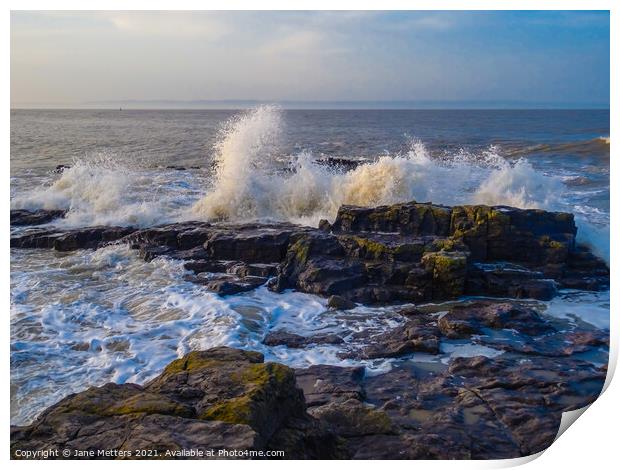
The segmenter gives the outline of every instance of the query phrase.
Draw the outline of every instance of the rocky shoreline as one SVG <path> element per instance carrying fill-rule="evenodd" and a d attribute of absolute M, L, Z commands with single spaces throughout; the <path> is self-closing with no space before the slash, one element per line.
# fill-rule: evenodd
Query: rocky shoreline
<path fill-rule="evenodd" d="M 95 227 L 65 230 L 41 227 L 21 230 L 11 238 L 11 248 L 67 251 L 98 248 L 113 243 L 130 244 L 146 262 L 162 255 L 184 261 L 187 279 L 221 295 L 230 295 L 266 285 L 275 292 L 292 289 L 328 297 L 330 308 L 345 310 L 363 304 L 411 304 L 400 308 L 401 326 L 376 334 L 357 332 L 363 346 L 344 350 L 343 359 L 405 358 L 413 353 L 438 355 L 443 343 L 461 340 L 498 351 L 498 356 L 455 357 L 447 363 L 402 362 L 383 375 L 367 375 L 364 368 L 317 365 L 300 370 L 264 360 L 261 353 L 223 347 L 193 352 L 169 364 L 159 376 L 145 384 L 109 384 L 69 396 L 44 411 L 32 424 L 11 429 L 12 458 L 18 449 L 66 448 L 80 450 L 113 449 L 128 451 L 143 448 L 156 449 L 159 457 L 181 458 L 180 449 L 282 450 L 286 459 L 317 458 L 493 459 L 525 456 L 546 449 L 556 436 L 562 412 L 583 407 L 596 399 L 606 378 L 606 365 L 596 365 L 593 356 L 607 357 L 609 335 L 581 323 L 553 321 L 517 299 L 550 300 L 560 289 L 605 290 L 610 284 L 607 264 L 575 241 L 577 231 L 572 214 L 489 206 L 445 206 L 413 202 L 373 208 L 342 206 L 333 224 L 323 220 L 317 228 L 285 224 L 183 222 L 142 229 L 127 227 Z M 344 339 L 334 334 L 305 337 L 295 331 L 270 331 L 263 340 L 266 345 L 301 349 L 310 344 L 341 344 Z M 62 217 L 63 213 L 11 211 L 11 225 L 37 225 Z M 466 296 L 486 297 L 438 305 L 427 303 L 454 300 Z"/>
<path fill-rule="evenodd" d="M 90 227 L 60 231 L 56 229 L 32 229 L 11 238 L 11 248 L 52 248 L 59 251 L 99 248 L 111 243 L 125 243 L 138 250 L 147 262 L 161 255 L 183 260 L 187 269 L 194 274 L 187 278 L 223 295 L 250 290 L 267 283 L 274 292 L 290 288 L 323 296 L 337 295 L 353 302 L 371 303 L 416 302 L 453 299 L 465 295 L 487 295 L 497 297 L 551 299 L 559 288 L 602 290 L 609 286 L 609 269 L 605 263 L 575 241 L 577 229 L 572 214 L 537 210 L 525 210 L 499 206 L 440 206 L 427 203 L 409 203 L 373 208 L 342 206 L 333 224 L 322 220 L 318 229 L 284 223 L 211 224 L 204 222 L 185 222 L 140 229 L 129 227 Z M 56 211 L 11 211 L 12 225 L 40 223 L 63 214 Z"/>

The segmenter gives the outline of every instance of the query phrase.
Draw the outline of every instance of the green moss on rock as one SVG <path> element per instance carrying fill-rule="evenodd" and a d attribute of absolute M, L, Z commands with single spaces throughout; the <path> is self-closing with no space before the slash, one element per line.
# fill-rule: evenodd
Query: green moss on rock
<path fill-rule="evenodd" d="M 287 381 L 294 380 L 294 375 L 291 369 L 279 363 L 266 363 L 262 364 L 252 364 L 245 368 L 238 374 L 236 375 L 243 384 L 252 384 L 258 386 L 266 386 L 270 381 L 274 381 L 277 384 L 281 384 Z"/>
<path fill-rule="evenodd" d="M 326 422 L 336 430 L 337 434 L 346 437 L 351 437 L 362 436 L 372 434 L 390 434 L 394 432 L 394 426 L 390 418 L 385 412 L 373 408 L 354 399 L 346 400 L 348 401 L 331 403 L 317 408 L 311 411 L 312 415 Z"/>
<path fill-rule="evenodd" d="M 392 255 L 392 249 L 388 246 L 375 240 L 357 236 L 355 236 L 350 238 L 354 240 L 357 245 L 360 249 L 362 257 L 368 259 L 385 259 Z"/>
<path fill-rule="evenodd" d="M 442 252 L 428 253 L 422 257 L 422 262 L 426 270 L 432 274 L 433 296 L 440 298 L 443 297 L 453 298 L 461 296 L 464 292 L 467 264 L 467 255 L 461 252 Z"/>
<path fill-rule="evenodd" d="M 192 417 L 194 413 L 192 408 L 171 400 L 162 395 L 147 393 L 142 393 L 131 397 L 107 409 L 105 415 L 123 415 L 135 413 L 158 414 L 171 415 L 185 417 Z"/>
<path fill-rule="evenodd" d="M 199 417 L 199 419 L 221 421 L 233 424 L 244 424 L 253 425 L 252 397 L 248 395 L 238 397 L 228 399 L 214 405 L 205 410 Z"/>

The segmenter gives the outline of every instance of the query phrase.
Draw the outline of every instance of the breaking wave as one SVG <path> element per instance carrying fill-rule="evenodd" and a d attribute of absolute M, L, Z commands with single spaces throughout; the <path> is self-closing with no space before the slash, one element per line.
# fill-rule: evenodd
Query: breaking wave
<path fill-rule="evenodd" d="M 212 189 L 192 207 L 192 213 L 197 217 L 210 220 L 243 220 L 268 218 L 315 224 L 321 218 L 333 219 L 340 204 L 371 206 L 414 200 L 447 204 L 470 203 L 504 204 L 526 208 L 550 207 L 562 189 L 562 182 L 558 179 L 538 173 L 525 159 L 510 163 L 497 154 L 497 150 L 492 147 L 478 156 L 463 152 L 441 157 L 432 157 L 422 142 L 413 140 L 405 154 L 379 156 L 375 161 L 364 163 L 349 171 L 338 171 L 323 165 L 307 153 L 283 159 L 278 151 L 281 121 L 279 109 L 272 107 L 262 107 L 235 118 L 226 125 L 216 149 L 216 168 Z M 286 169 L 282 171 L 282 161 L 290 161 Z"/>
<path fill-rule="evenodd" d="M 174 220 L 183 204 L 185 198 L 180 198 L 174 187 L 176 183 L 160 171 L 148 171 L 132 168 L 113 157 L 101 155 L 87 160 L 76 160 L 52 183 L 35 188 L 14 197 L 11 201 L 11 208 L 32 210 L 41 209 L 61 209 L 67 211 L 66 217 L 58 223 L 68 227 L 75 227 L 93 225 L 147 226 Z"/>
<path fill-rule="evenodd" d="M 10 203 L 13 209 L 66 209 L 67 217 L 58 223 L 71 227 L 103 224 L 143 226 L 192 219 L 216 221 L 279 220 L 316 226 L 320 219 L 334 220 L 339 207 L 344 204 L 374 206 L 415 200 L 450 205 L 472 203 L 579 212 L 571 202 L 570 190 L 560 177 L 538 171 L 527 159 L 506 160 L 495 146 L 476 153 L 463 151 L 437 156 L 430 153 L 422 142 L 412 139 L 407 150 L 399 154 L 380 155 L 371 161 L 338 169 L 324 165 L 324 157 L 317 158 L 309 153 L 286 155 L 282 150 L 283 121 L 281 110 L 267 105 L 236 116 L 223 126 L 214 149 L 214 169 L 212 175 L 154 169 L 132 168 L 117 158 L 103 157 L 75 162 L 50 184 L 15 195 Z M 586 209 L 577 217 L 582 241 L 589 241 L 604 258 L 609 259 L 608 222 L 591 226 Z"/>

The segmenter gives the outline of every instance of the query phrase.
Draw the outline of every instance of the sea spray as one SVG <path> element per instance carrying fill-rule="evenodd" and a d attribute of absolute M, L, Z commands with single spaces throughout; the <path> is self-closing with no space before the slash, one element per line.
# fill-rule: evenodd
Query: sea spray
<path fill-rule="evenodd" d="M 91 158 L 75 160 L 53 183 L 41 186 L 14 197 L 11 201 L 11 208 L 32 210 L 41 209 L 62 209 L 68 211 L 66 217 L 55 222 L 66 228 L 94 225 L 119 225 L 148 226 L 176 220 L 182 206 L 187 203 L 183 194 L 179 194 L 177 181 L 161 170 L 149 170 L 130 166 L 119 158 L 107 155 L 97 155 Z"/>
<path fill-rule="evenodd" d="M 442 204 L 499 204 L 520 207 L 575 212 L 579 229 L 578 240 L 590 244 L 597 254 L 609 260 L 608 214 L 601 221 L 587 200 L 575 204 L 574 190 L 559 176 L 546 174 L 532 164 L 532 159 L 506 160 L 500 148 L 492 146 L 475 152 L 463 150 L 431 154 L 420 140 L 410 139 L 406 150 L 396 154 L 378 155 L 348 171 L 328 167 L 307 150 L 291 156 L 282 151 L 283 113 L 279 108 L 267 106 L 241 113 L 224 124 L 206 166 L 214 162 L 214 171 L 182 171 L 145 167 L 132 159 L 133 164 L 120 157 L 103 156 L 74 161 L 71 167 L 44 186 L 17 192 L 10 203 L 13 209 L 67 209 L 67 218 L 53 222 L 65 228 L 101 224 L 144 226 L 194 219 L 217 221 L 279 220 L 316 226 L 321 218 L 333 220 L 341 204 L 373 206 L 414 200 Z"/>
<path fill-rule="evenodd" d="M 194 212 L 208 219 L 232 219 L 253 218 L 270 215 L 263 210 L 268 203 L 264 199 L 269 196 L 270 176 L 273 165 L 273 158 L 276 156 L 281 132 L 281 114 L 276 107 L 264 106 L 228 121 L 220 132 L 220 138 L 215 146 L 215 181 L 213 190 L 194 206 Z"/>
<path fill-rule="evenodd" d="M 564 187 L 560 179 L 545 175 L 535 170 L 529 162 L 522 158 L 513 163 L 504 162 L 501 167 L 492 171 L 480 185 L 471 198 L 473 203 L 493 205 L 504 205 L 522 208 L 545 208 L 549 209 L 556 208 L 560 203 Z"/>
<path fill-rule="evenodd" d="M 273 107 L 260 107 L 236 118 L 227 124 L 216 147 L 216 172 L 212 189 L 191 209 L 194 216 L 209 220 L 236 220 L 269 219 L 315 224 L 322 218 L 333 219 L 340 205 L 347 204 L 373 206 L 414 200 L 448 204 L 479 203 L 512 205 L 525 208 L 535 207 L 541 208 L 550 206 L 562 190 L 561 182 L 538 172 L 525 160 L 510 163 L 497 154 L 497 149 L 492 147 L 476 156 L 462 151 L 453 155 L 431 156 L 422 142 L 411 139 L 409 150 L 404 154 L 378 156 L 374 161 L 362 164 L 347 172 L 338 171 L 320 164 L 308 153 L 276 159 L 281 127 L 280 109 Z M 281 161 L 291 162 L 284 172 Z"/>

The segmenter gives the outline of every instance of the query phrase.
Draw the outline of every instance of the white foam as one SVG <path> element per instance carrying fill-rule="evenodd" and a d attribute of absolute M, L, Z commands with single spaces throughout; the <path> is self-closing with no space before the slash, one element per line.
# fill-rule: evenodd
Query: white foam
<path fill-rule="evenodd" d="M 180 209 L 187 204 L 187 194 L 191 194 L 191 181 L 181 186 L 174 180 L 174 176 L 161 170 L 151 171 L 130 167 L 118 159 L 104 155 L 88 159 L 74 161 L 71 167 L 64 170 L 60 176 L 53 182 L 16 195 L 11 200 L 11 209 L 61 209 L 69 211 L 66 217 L 56 222 L 59 225 L 69 227 L 100 225 L 120 225 L 147 226 L 177 219 Z M 188 180 L 192 175 L 184 175 Z"/>
<path fill-rule="evenodd" d="M 473 195 L 473 201 L 480 204 L 497 205 L 504 205 L 521 208 L 552 208 L 558 205 L 563 190 L 563 186 L 560 178 L 547 176 L 535 170 L 530 163 L 523 159 L 520 159 L 513 164 L 505 163 L 491 173 L 482 183 Z"/>
<path fill-rule="evenodd" d="M 546 304 L 545 314 L 558 318 L 584 322 L 601 329 L 609 330 L 610 326 L 610 291 L 596 292 L 572 291 L 563 291 L 561 294 Z"/>
<path fill-rule="evenodd" d="M 482 345 L 470 343 L 460 344 L 456 343 L 440 342 L 440 348 L 441 352 L 450 356 L 442 358 L 442 362 L 447 363 L 452 359 L 460 357 L 467 358 L 481 356 L 492 358 L 496 357 L 504 353 L 503 351 Z"/>
<path fill-rule="evenodd" d="M 272 107 L 261 107 L 238 117 L 228 123 L 216 148 L 217 170 L 213 187 L 193 208 L 193 213 L 200 218 L 233 220 L 267 218 L 316 224 L 321 218 L 333 219 L 341 204 L 372 206 L 415 200 L 447 204 L 468 203 L 504 204 L 520 207 L 545 207 L 551 205 L 560 191 L 561 180 L 538 173 L 525 159 L 511 164 L 499 156 L 496 148 L 492 147 L 478 155 L 461 152 L 441 157 L 431 157 L 421 141 L 412 140 L 408 152 L 402 155 L 385 155 L 345 173 L 333 170 L 319 164 L 307 153 L 296 156 L 287 172 L 273 172 L 278 154 L 281 121 L 279 109 Z"/>
<path fill-rule="evenodd" d="M 263 287 L 241 295 L 221 297 L 195 284 L 181 280 L 185 272 L 180 261 L 158 258 L 149 263 L 143 262 L 135 251 L 125 246 L 109 246 L 98 250 L 59 254 L 45 250 L 13 253 L 11 279 L 12 381 L 14 389 L 12 417 L 14 423 L 26 423 L 40 411 L 70 393 L 110 381 L 143 383 L 160 373 L 168 362 L 189 352 L 224 345 L 263 352 L 268 360 L 283 361 L 292 366 L 305 367 L 314 364 L 367 365 L 370 374 L 390 370 L 392 360 L 361 361 L 343 360 L 338 356 L 344 349 L 339 345 L 313 345 L 299 350 L 265 346 L 261 341 L 269 331 L 282 330 L 308 336 L 330 333 L 340 334 L 350 343 L 349 333 L 359 331 L 381 332 L 402 322 L 389 308 L 371 310 L 365 306 L 348 312 L 343 316 L 327 310 L 324 299 L 290 290 L 279 295 Z"/>
<path fill-rule="evenodd" d="M 569 211 L 578 213 L 579 240 L 590 244 L 600 256 L 609 259 L 609 217 L 607 213 L 600 214 L 579 195 L 569 190 L 560 175 L 552 176 L 543 173 L 526 160 L 508 161 L 501 157 L 498 148 L 491 146 L 485 151 L 474 153 L 462 151 L 432 157 L 422 142 L 412 139 L 406 152 L 394 155 L 379 155 L 349 171 L 339 171 L 320 164 L 307 151 L 295 156 L 283 155 L 281 144 L 284 123 L 280 109 L 274 107 L 260 107 L 234 117 L 223 126 L 214 149 L 216 171 L 211 179 L 201 172 L 182 172 L 131 167 L 117 157 L 104 156 L 77 161 L 53 182 L 34 189 L 14 191 L 11 208 L 69 209 L 68 217 L 53 223 L 70 227 L 101 224 L 144 226 L 167 222 L 194 219 L 237 221 L 255 219 L 282 220 L 316 226 L 320 219 L 333 220 L 341 204 L 374 206 L 415 200 L 449 205 L 469 203 L 498 204 L 518 207 Z"/>

